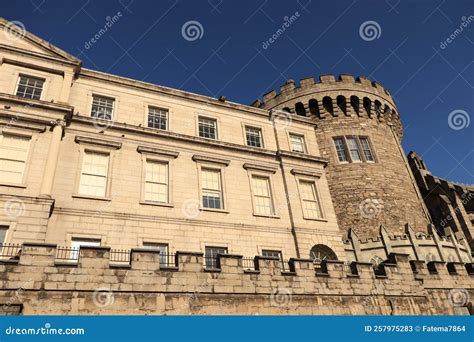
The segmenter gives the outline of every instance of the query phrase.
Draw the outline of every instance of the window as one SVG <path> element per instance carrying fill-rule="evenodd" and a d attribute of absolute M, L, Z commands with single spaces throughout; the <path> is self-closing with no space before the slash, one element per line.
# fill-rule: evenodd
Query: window
<path fill-rule="evenodd" d="M 168 249 L 168 244 L 155 243 L 151 242 L 143 242 L 143 247 L 149 249 L 158 250 L 160 254 L 159 257 L 160 261 L 160 265 L 165 266 L 170 265 L 174 265 L 174 261 L 172 257 L 168 252 L 169 248 Z"/>
<path fill-rule="evenodd" d="M 70 259 L 73 260 L 78 260 L 79 258 L 79 251 L 81 246 L 100 246 L 101 244 L 101 239 L 73 238 L 71 242 L 71 246 L 72 250 L 71 249 Z"/>
<path fill-rule="evenodd" d="M 346 139 L 348 147 L 352 161 L 361 161 L 361 158 L 358 146 L 357 141 L 355 137 L 347 137 Z"/>
<path fill-rule="evenodd" d="M 337 256 L 333 250 L 329 247 L 325 245 L 321 244 L 317 244 L 312 247 L 310 253 L 310 257 L 315 263 L 319 263 L 324 260 L 338 260 Z"/>
<path fill-rule="evenodd" d="M 262 134 L 261 130 L 260 128 L 250 127 L 245 127 L 246 135 L 246 142 L 248 146 L 259 147 L 263 147 Z"/>
<path fill-rule="evenodd" d="M 290 144 L 291 150 L 292 152 L 305 153 L 305 149 L 304 136 L 295 134 L 291 134 L 289 135 L 290 139 Z"/>
<path fill-rule="evenodd" d="M 154 202 L 164 203 L 168 203 L 168 163 L 164 162 L 160 162 L 146 159 L 145 183 L 144 196 L 145 201 Z"/>
<path fill-rule="evenodd" d="M 205 250 L 205 267 L 209 269 L 213 269 L 217 268 L 217 256 L 220 254 L 227 254 L 227 248 L 223 247 L 206 247 Z"/>
<path fill-rule="evenodd" d="M 199 129 L 199 136 L 204 138 L 213 139 L 217 139 L 217 121 L 214 119 L 207 118 L 203 117 L 199 117 L 198 122 L 199 126 L 198 131 Z"/>
<path fill-rule="evenodd" d="M 9 135 L 4 134 L 0 136 L 0 178 L 1 182 L 16 184 L 21 184 L 23 181 L 23 177 L 29 149 L 30 138 L 28 137 Z"/>
<path fill-rule="evenodd" d="M 93 95 L 92 107 L 91 112 L 91 117 L 96 118 L 107 120 L 112 120 L 114 108 L 114 104 L 115 100 L 112 98 L 101 96 Z"/>
<path fill-rule="evenodd" d="M 268 177 L 256 176 L 252 176 L 252 183 L 254 199 L 255 211 L 256 214 L 265 215 L 274 215 L 274 208 L 273 203 L 270 186 L 270 180 Z"/>
<path fill-rule="evenodd" d="M 366 161 L 374 161 L 373 153 L 372 153 L 369 141 L 367 137 L 359 137 L 363 153 Z"/>
<path fill-rule="evenodd" d="M 338 158 L 340 162 L 347 162 L 348 160 L 348 159 L 343 138 L 335 138 L 334 141 Z"/>
<path fill-rule="evenodd" d="M 79 194 L 84 195 L 97 196 L 102 197 L 106 196 L 108 172 L 109 160 L 109 154 L 87 151 L 84 152 L 82 169 L 79 190 Z"/>
<path fill-rule="evenodd" d="M 360 136 L 343 136 L 334 138 L 335 147 L 339 162 L 375 162 L 375 159 L 371 145 L 368 137 Z"/>
<path fill-rule="evenodd" d="M 154 107 L 149 107 L 148 110 L 148 127 L 150 128 L 154 128 L 163 130 L 167 130 L 168 118 L 168 110 L 160 108 Z"/>
<path fill-rule="evenodd" d="M 281 251 L 273 250 L 262 250 L 262 256 L 267 257 L 272 257 L 277 258 L 281 260 L 282 259 L 282 255 Z"/>
<path fill-rule="evenodd" d="M 222 197 L 221 174 L 219 170 L 205 169 L 201 169 L 202 181 L 202 204 L 203 208 L 219 209 L 223 209 Z"/>
<path fill-rule="evenodd" d="M 27 76 L 20 76 L 18 85 L 16 95 L 25 98 L 39 100 L 41 96 L 42 91 L 45 80 L 43 79 Z"/>
<path fill-rule="evenodd" d="M 6 239 L 6 235 L 8 230 L 8 226 L 6 226 L 2 225 L 1 227 L 0 225 L 0 245 L 3 245 L 5 243 Z M 1 248 L 0 250 L 1 252 Z"/>
<path fill-rule="evenodd" d="M 305 218 L 322 218 L 321 209 L 318 200 L 316 190 L 315 183 L 310 181 L 300 181 L 300 189 L 303 212 Z"/>

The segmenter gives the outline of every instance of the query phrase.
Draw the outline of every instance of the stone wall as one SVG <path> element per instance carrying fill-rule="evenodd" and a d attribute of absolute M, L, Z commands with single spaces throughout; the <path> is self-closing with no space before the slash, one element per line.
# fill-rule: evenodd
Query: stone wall
<path fill-rule="evenodd" d="M 146 250 L 132 250 L 130 265 L 118 266 L 109 263 L 110 249 L 106 247 L 85 247 L 81 249 L 78 263 L 59 263 L 55 258 L 57 246 L 44 244 L 24 244 L 20 258 L 14 260 L 2 261 L 0 265 L 1 275 L 0 303 L 4 313 L 11 314 L 13 308 L 21 308 L 21 313 L 26 315 L 39 314 L 61 315 L 70 314 L 179 314 L 273 314 L 412 315 L 467 314 L 472 306 L 470 299 L 474 295 L 473 264 L 434 262 L 409 262 L 407 255 L 394 254 L 375 271 L 370 263 L 355 262 L 349 265 L 336 261 L 325 261 L 316 270 L 312 260 L 291 259 L 288 270 L 283 271 L 278 259 L 255 257 L 255 270 L 243 270 L 241 255 L 220 255 L 218 269 L 204 270 L 202 253 L 177 252 L 175 267 L 160 268 L 158 252 Z"/>

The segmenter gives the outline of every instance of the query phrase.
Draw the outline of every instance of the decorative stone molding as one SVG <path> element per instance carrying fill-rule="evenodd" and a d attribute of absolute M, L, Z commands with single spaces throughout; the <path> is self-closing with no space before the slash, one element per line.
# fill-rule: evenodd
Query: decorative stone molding
<path fill-rule="evenodd" d="M 262 171 L 270 173 L 277 173 L 275 172 L 279 169 L 276 167 L 258 164 L 248 163 L 244 163 L 243 168 L 247 170 L 251 170 Z"/>
<path fill-rule="evenodd" d="M 177 158 L 180 152 L 176 151 L 170 150 L 152 147 L 145 146 L 139 145 L 136 150 L 140 153 L 146 153 L 151 154 L 164 156 L 172 158 Z"/>
<path fill-rule="evenodd" d="M 316 172 L 305 170 L 292 168 L 290 172 L 294 175 L 308 176 L 311 177 L 316 178 L 320 178 L 323 174 L 323 172 Z"/>
<path fill-rule="evenodd" d="M 203 162 L 208 163 L 219 164 L 227 166 L 229 165 L 231 161 L 227 159 L 224 159 L 213 157 L 202 155 L 194 154 L 192 158 L 193 161 L 198 162 Z"/>
<path fill-rule="evenodd" d="M 85 144 L 96 145 L 113 149 L 119 149 L 122 147 L 122 143 L 110 140 L 99 139 L 90 137 L 80 136 L 76 136 L 75 138 L 75 142 L 79 144 Z"/>

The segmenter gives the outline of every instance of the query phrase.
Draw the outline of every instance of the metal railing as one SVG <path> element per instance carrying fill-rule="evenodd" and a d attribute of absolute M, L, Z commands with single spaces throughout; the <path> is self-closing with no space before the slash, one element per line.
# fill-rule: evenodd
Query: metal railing
<path fill-rule="evenodd" d="M 79 259 L 79 249 L 75 247 L 65 247 L 59 246 L 57 247 L 56 258 L 57 260 L 69 262 L 77 262 Z"/>
<path fill-rule="evenodd" d="M 177 267 L 176 260 L 176 255 L 173 253 L 160 253 L 159 256 L 160 267 Z"/>
<path fill-rule="evenodd" d="M 116 264 L 123 264 L 127 265 L 130 264 L 130 259 L 131 251 L 129 250 L 114 249 L 110 250 L 110 262 Z"/>
<path fill-rule="evenodd" d="M 8 244 L 2 243 L 4 244 L 0 244 L 0 258 L 3 259 L 10 259 L 14 260 L 19 258 L 21 251 L 22 245 L 16 244 Z"/>
<path fill-rule="evenodd" d="M 243 257 L 242 260 L 242 266 L 244 270 L 255 270 L 255 259 L 252 257 Z"/>

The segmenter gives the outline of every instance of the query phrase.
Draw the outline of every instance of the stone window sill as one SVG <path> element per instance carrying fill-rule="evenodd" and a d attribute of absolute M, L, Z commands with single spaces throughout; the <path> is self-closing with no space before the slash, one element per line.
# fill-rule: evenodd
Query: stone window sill
<path fill-rule="evenodd" d="M 88 195 L 74 194 L 71 196 L 74 198 L 86 199 L 95 200 L 106 201 L 110 201 L 113 200 L 109 197 L 104 197 Z"/>
<path fill-rule="evenodd" d="M 200 208 L 201 211 L 215 212 L 218 213 L 224 213 L 228 214 L 229 212 L 228 210 L 222 209 L 206 208 Z"/>
<path fill-rule="evenodd" d="M 327 222 L 328 222 L 328 220 L 324 218 L 317 218 L 303 217 L 304 220 L 312 221 Z"/>
<path fill-rule="evenodd" d="M 158 206 L 162 207 L 166 207 L 173 208 L 174 206 L 173 204 L 169 203 L 154 202 L 150 201 L 140 201 L 139 203 L 142 205 Z"/>
<path fill-rule="evenodd" d="M 253 216 L 260 217 L 270 218 L 275 219 L 280 219 L 280 216 L 276 215 L 271 215 L 261 214 L 253 213 Z"/>

